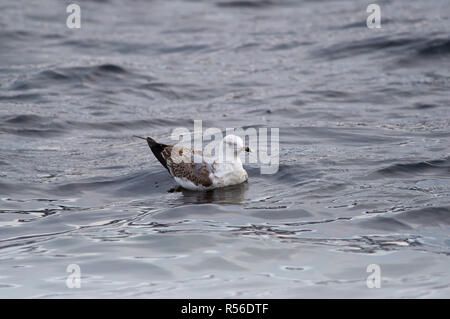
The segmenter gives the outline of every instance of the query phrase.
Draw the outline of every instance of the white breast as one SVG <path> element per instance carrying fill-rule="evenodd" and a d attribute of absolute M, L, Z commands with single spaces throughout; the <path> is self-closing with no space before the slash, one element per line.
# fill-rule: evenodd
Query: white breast
<path fill-rule="evenodd" d="M 231 163 L 219 163 L 215 165 L 215 172 L 211 174 L 211 178 L 213 183 L 217 187 L 221 187 L 243 183 L 248 179 L 248 175 L 243 166 L 241 161 Z"/>

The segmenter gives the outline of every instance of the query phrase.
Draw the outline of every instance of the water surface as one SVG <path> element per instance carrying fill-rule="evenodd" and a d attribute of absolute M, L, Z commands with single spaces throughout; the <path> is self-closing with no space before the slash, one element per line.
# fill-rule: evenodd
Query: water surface
<path fill-rule="evenodd" d="M 381 1 L 382 29 L 371 30 L 366 27 L 366 1 L 81 1 L 82 29 L 72 30 L 65 26 L 67 0 L 9 1 L 0 3 L 0 255 L 0 297 L 115 297 L 126 298 L 243 297 L 293 298 L 316 297 L 449 297 L 450 209 L 450 58 L 450 8 L 447 0 L 425 1 Z M 131 135 L 146 135 L 169 144 L 171 132 L 178 127 L 193 128 L 193 120 L 203 120 L 203 127 L 280 128 L 280 165 L 277 174 L 261 175 L 258 164 L 247 165 L 249 183 L 210 192 L 167 192 L 175 185 L 145 144 Z M 79 264 L 82 274 L 81 289 L 68 289 L 66 283 L 68 264 Z M 381 289 L 366 287 L 367 265 L 381 266 Z"/>

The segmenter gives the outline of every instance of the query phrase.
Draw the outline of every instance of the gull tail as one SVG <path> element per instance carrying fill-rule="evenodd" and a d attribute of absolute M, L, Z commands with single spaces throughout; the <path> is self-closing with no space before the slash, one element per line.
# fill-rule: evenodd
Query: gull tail
<path fill-rule="evenodd" d="M 164 144 L 156 142 L 155 140 L 150 137 L 146 137 L 146 138 L 139 136 L 133 135 L 133 137 L 134 137 L 146 140 L 150 148 L 154 155 L 163 166 L 167 169 L 168 169 L 167 164 L 167 160 L 163 157 L 162 153 L 169 145 Z"/>
<path fill-rule="evenodd" d="M 161 144 L 159 143 L 158 143 L 153 139 L 149 137 L 144 137 L 133 135 L 133 137 L 139 138 L 145 140 L 146 140 L 149 145 L 149 147 L 151 147 L 156 144 Z M 161 145 L 163 145 L 162 143 Z"/>

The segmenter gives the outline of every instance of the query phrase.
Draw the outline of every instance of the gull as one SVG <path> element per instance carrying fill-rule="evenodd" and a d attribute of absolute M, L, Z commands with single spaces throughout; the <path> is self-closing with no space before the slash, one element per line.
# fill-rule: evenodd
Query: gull
<path fill-rule="evenodd" d="M 191 190 L 204 191 L 232 185 L 240 184 L 248 180 L 248 175 L 243 166 L 240 156 L 242 151 L 250 152 L 250 149 L 244 145 L 243 140 L 238 136 L 230 134 L 223 138 L 220 145 L 224 151 L 225 159 L 218 156 L 212 156 L 205 152 L 176 145 L 168 145 L 159 143 L 150 137 L 133 136 L 146 140 L 151 150 L 160 163 L 166 168 L 177 184 L 184 188 Z"/>

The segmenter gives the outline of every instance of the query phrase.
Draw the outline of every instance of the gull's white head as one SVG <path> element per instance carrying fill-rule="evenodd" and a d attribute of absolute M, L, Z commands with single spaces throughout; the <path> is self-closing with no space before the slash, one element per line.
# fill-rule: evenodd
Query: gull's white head
<path fill-rule="evenodd" d="M 229 134 L 223 138 L 222 142 L 225 146 L 227 150 L 232 150 L 235 155 L 239 155 L 242 151 L 250 152 L 250 150 L 248 147 L 244 146 L 244 143 L 242 139 L 238 136 L 231 134 Z"/>

